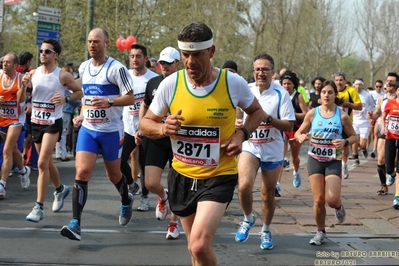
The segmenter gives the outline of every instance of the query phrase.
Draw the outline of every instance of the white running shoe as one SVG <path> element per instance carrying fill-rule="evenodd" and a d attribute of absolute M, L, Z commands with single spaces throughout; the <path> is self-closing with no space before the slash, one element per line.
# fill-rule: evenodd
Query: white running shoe
<path fill-rule="evenodd" d="M 2 199 L 6 197 L 6 193 L 5 189 L 1 183 L 0 186 L 0 199 Z"/>
<path fill-rule="evenodd" d="M 52 207 L 53 212 L 57 212 L 61 210 L 64 204 L 64 200 L 68 195 L 70 191 L 70 189 L 68 186 L 64 185 L 63 184 L 63 189 L 61 192 L 57 193 L 57 191 L 54 191 L 54 199 Z"/>
<path fill-rule="evenodd" d="M 309 241 L 309 244 L 313 245 L 317 245 L 317 246 L 322 244 L 322 242 L 323 244 L 326 237 L 326 233 L 324 233 L 320 231 L 318 231 L 314 237 Z"/>
<path fill-rule="evenodd" d="M 347 164 L 343 165 L 342 166 L 342 176 L 345 180 L 346 179 L 349 177 L 349 173 Z"/>
<path fill-rule="evenodd" d="M 149 210 L 150 205 L 150 201 L 148 197 L 144 198 L 142 195 L 139 206 L 138 207 L 138 211 L 142 211 L 144 212 Z"/>
<path fill-rule="evenodd" d="M 169 204 L 168 197 L 165 202 L 160 198 L 158 198 L 158 203 L 156 207 L 156 218 L 159 220 L 163 220 L 167 217 L 169 210 Z M 168 192 L 165 188 L 166 195 L 168 196 Z"/>
<path fill-rule="evenodd" d="M 338 222 L 339 223 L 343 223 L 345 221 L 346 217 L 346 213 L 345 209 L 343 205 L 340 205 L 342 206 L 338 209 L 335 209 L 335 216 Z"/>
<path fill-rule="evenodd" d="M 166 239 L 172 240 L 179 239 L 180 235 L 179 226 L 179 224 L 174 222 L 170 222 L 168 226 L 168 230 L 166 235 Z"/>
<path fill-rule="evenodd" d="M 30 213 L 26 218 L 27 221 L 29 221 L 37 223 L 41 220 L 43 219 L 43 211 L 39 206 L 35 205 Z"/>
<path fill-rule="evenodd" d="M 21 182 L 21 186 L 23 189 L 27 189 L 30 185 L 30 180 L 29 175 L 30 177 L 31 169 L 28 167 L 26 166 L 24 167 L 26 171 L 25 174 L 20 173 L 19 176 Z"/>

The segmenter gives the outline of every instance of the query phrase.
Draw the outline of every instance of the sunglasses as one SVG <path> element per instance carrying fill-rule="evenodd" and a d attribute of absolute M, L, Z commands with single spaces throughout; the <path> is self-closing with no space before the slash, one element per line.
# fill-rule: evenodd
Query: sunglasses
<path fill-rule="evenodd" d="M 164 64 L 169 65 L 173 65 L 171 64 L 175 63 L 176 60 L 175 60 L 171 62 L 170 63 L 165 61 L 160 61 L 158 62 L 162 65 L 166 65 Z"/>
<path fill-rule="evenodd" d="M 56 53 L 54 50 L 50 49 L 41 49 L 39 50 L 40 54 L 45 53 L 45 54 Z"/>
<path fill-rule="evenodd" d="M 374 86 L 377 88 L 382 88 L 382 86 Z"/>

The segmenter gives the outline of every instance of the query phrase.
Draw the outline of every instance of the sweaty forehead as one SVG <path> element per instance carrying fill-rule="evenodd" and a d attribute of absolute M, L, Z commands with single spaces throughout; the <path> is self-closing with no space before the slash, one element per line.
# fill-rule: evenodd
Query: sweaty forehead
<path fill-rule="evenodd" d="M 4 56 L 4 57 L 1 62 L 12 62 L 14 60 L 14 56 L 12 55 L 8 55 Z"/>
<path fill-rule="evenodd" d="M 100 32 L 102 31 L 96 30 L 92 31 L 91 31 L 88 36 L 88 39 L 91 40 L 104 40 L 104 37 L 102 33 Z"/>
<path fill-rule="evenodd" d="M 262 59 L 259 59 L 255 61 L 254 62 L 254 67 L 266 67 L 271 68 L 271 64 L 269 60 L 261 58 Z"/>
<path fill-rule="evenodd" d="M 144 55 L 142 50 L 140 49 L 131 49 L 130 54 L 133 55 Z"/>

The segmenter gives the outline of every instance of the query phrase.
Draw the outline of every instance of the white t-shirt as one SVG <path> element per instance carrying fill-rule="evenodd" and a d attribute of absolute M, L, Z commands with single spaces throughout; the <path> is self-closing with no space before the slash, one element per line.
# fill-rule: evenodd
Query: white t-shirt
<path fill-rule="evenodd" d="M 161 82 L 159 86 L 152 102 L 149 108 L 156 116 L 163 117 L 169 112 L 169 105 L 172 101 L 175 90 L 177 78 L 177 71 L 167 77 Z M 254 96 L 249 89 L 246 81 L 240 76 L 231 72 L 227 72 L 227 81 L 230 97 L 231 95 L 231 100 L 234 105 L 244 109 L 248 108 L 252 103 L 254 99 Z M 199 87 L 193 88 L 192 84 L 189 83 L 186 75 L 186 82 L 190 91 L 194 95 L 199 96 L 203 96 L 208 94 L 214 87 L 217 80 L 216 80 L 211 84 L 204 87 Z M 183 117 L 184 115 L 184 109 L 183 111 Z M 221 69 L 216 69 L 219 71 Z"/>
<path fill-rule="evenodd" d="M 133 70 L 129 70 L 129 74 L 131 75 L 133 82 L 134 94 L 135 98 L 135 102 L 133 105 L 125 106 L 123 109 L 123 116 L 124 132 L 132 136 L 134 136 L 139 127 L 139 111 L 141 103 L 144 101 L 146 86 L 149 80 L 154 77 L 159 76 L 148 68 L 144 75 L 136 76 L 133 74 Z"/>
<path fill-rule="evenodd" d="M 263 162 L 277 162 L 283 160 L 284 156 L 284 133 L 270 125 L 263 122 L 252 134 L 250 140 L 244 142 L 242 149 L 243 151 L 251 153 Z M 280 85 L 275 82 L 271 82 L 270 88 L 260 94 L 259 88 L 253 83 L 249 84 L 250 89 L 258 100 L 265 112 L 275 118 L 290 121 L 295 121 L 295 112 L 288 92 Z"/>
<path fill-rule="evenodd" d="M 384 95 L 384 91 L 382 90 L 378 93 L 377 91 L 373 90 L 369 92 L 373 99 L 375 103 L 376 104 L 379 97 Z"/>
<path fill-rule="evenodd" d="M 93 66 L 90 59 L 82 63 L 79 69 L 79 72 L 82 82 L 84 97 L 82 101 L 82 105 L 84 118 L 82 125 L 88 129 L 101 132 L 109 132 L 122 131 L 123 129 L 122 112 L 122 106 L 113 106 L 109 108 L 101 109 L 94 109 L 91 105 L 91 100 L 93 97 L 114 98 L 119 97 L 133 91 L 133 82 L 126 67 L 118 61 L 108 56 L 106 62 L 100 66 Z"/>
<path fill-rule="evenodd" d="M 355 125 L 360 128 L 365 127 L 369 127 L 371 126 L 370 121 L 366 118 L 367 112 L 372 111 L 374 111 L 375 107 L 375 103 L 373 98 L 370 93 L 363 89 L 359 92 L 359 96 L 361 100 L 362 104 L 362 110 L 353 110 L 353 125 Z"/>

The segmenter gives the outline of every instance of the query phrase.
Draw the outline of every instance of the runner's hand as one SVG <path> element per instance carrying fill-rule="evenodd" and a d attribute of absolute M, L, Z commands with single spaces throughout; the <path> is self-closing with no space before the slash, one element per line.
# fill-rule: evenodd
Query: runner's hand
<path fill-rule="evenodd" d="M 162 126 L 162 134 L 165 136 L 169 136 L 176 135 L 180 129 L 181 127 L 181 121 L 184 121 L 185 119 L 182 115 L 181 117 L 182 111 L 183 110 L 177 110 L 179 111 L 175 114 L 172 114 L 167 117 L 165 122 Z"/>

